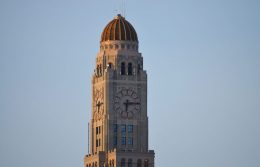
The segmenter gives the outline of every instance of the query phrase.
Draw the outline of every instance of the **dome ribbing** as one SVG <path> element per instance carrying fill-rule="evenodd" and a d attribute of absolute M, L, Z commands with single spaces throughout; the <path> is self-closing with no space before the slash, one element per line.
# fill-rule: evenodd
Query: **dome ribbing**
<path fill-rule="evenodd" d="M 137 34 L 135 30 L 131 24 L 123 17 L 119 14 L 111 21 L 110 21 L 103 31 L 101 38 L 101 42 L 108 41 L 113 41 L 117 40 L 122 41 L 129 41 L 138 42 L 138 39 Z"/>

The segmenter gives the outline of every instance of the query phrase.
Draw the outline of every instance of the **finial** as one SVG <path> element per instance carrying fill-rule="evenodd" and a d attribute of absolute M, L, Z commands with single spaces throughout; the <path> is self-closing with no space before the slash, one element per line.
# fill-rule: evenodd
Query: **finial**
<path fill-rule="evenodd" d="M 124 18 L 121 14 L 117 14 L 115 17 L 115 19 L 123 18 L 124 20 Z"/>
<path fill-rule="evenodd" d="M 115 8 L 114 11 L 114 12 L 119 13 L 121 14 L 120 15 L 123 19 L 126 15 L 126 0 L 116 0 L 115 4 L 116 4 L 114 8 Z M 119 14 L 117 15 L 118 17 L 119 15 Z"/>

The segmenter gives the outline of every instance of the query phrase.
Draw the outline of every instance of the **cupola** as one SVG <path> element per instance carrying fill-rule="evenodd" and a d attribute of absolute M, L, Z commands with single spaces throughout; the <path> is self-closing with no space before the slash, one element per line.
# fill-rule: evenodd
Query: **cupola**
<path fill-rule="evenodd" d="M 138 42 L 138 39 L 137 34 L 134 28 L 124 17 L 119 14 L 111 21 L 110 21 L 104 29 L 102 33 L 101 40 L 101 42 L 110 41 L 127 41 Z"/>

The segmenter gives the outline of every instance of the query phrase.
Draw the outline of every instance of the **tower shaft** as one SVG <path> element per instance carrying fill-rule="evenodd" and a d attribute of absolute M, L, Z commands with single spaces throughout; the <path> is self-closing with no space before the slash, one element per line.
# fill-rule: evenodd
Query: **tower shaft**
<path fill-rule="evenodd" d="M 102 34 L 100 50 L 96 58 L 96 67 L 92 76 L 92 113 L 89 126 L 90 130 L 90 153 L 84 157 L 84 161 L 85 167 L 154 167 L 154 151 L 148 149 L 148 127 L 147 104 L 147 74 L 143 67 L 143 57 L 138 51 L 138 41 L 136 33 L 132 25 L 119 15 L 107 25 Z"/>

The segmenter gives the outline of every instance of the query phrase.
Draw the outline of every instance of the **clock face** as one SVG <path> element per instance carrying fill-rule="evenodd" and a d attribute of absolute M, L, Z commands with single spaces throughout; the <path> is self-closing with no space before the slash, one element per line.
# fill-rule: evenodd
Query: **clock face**
<path fill-rule="evenodd" d="M 116 94 L 114 98 L 114 110 L 118 113 L 119 113 L 122 118 L 127 119 L 133 119 L 135 115 L 139 112 L 140 112 L 140 99 L 135 91 L 131 88 L 121 88 Z"/>
<path fill-rule="evenodd" d="M 94 98 L 95 96 L 94 101 L 94 118 L 98 120 L 101 119 L 102 116 L 104 112 L 104 105 L 103 96 L 104 98 L 103 93 L 103 91 L 101 90 L 96 90 L 95 93 Z"/>

